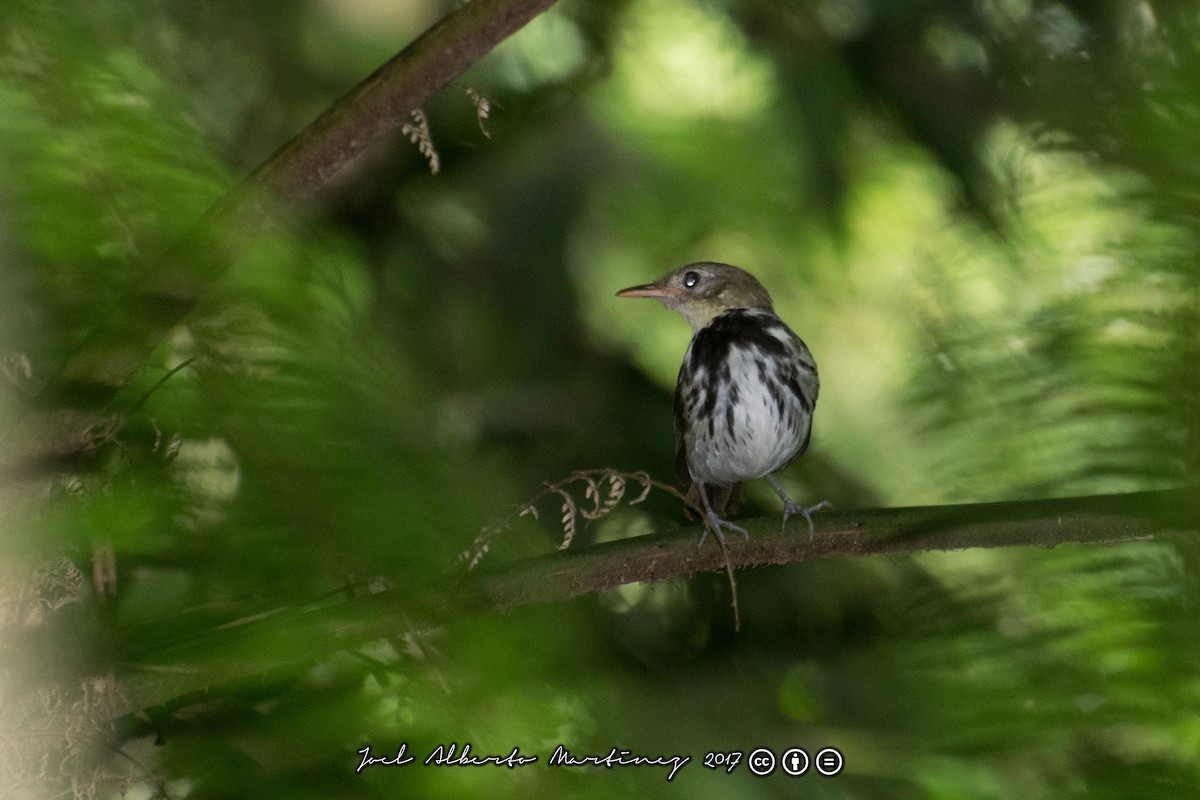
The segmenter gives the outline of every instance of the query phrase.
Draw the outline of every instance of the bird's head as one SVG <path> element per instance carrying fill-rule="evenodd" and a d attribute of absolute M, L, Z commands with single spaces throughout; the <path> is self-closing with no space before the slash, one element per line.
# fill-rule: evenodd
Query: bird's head
<path fill-rule="evenodd" d="M 626 288 L 616 293 L 621 297 L 647 297 L 660 300 L 663 304 L 681 314 L 696 332 L 709 324 L 714 318 L 731 309 L 760 309 L 773 310 L 772 302 L 766 290 L 753 275 L 735 266 L 713 262 L 699 262 L 686 265 L 675 270 L 652 283 Z"/>

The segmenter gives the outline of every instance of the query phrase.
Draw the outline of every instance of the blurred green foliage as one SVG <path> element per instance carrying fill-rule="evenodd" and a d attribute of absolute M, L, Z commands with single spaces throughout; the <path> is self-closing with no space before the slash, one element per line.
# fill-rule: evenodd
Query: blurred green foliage
<path fill-rule="evenodd" d="M 830 498 L 839 508 L 1047 497 L 1195 485 L 1200 424 L 1195 119 L 1200 109 L 1200 22 L 1187 4 L 907 0 L 562 2 L 488 56 L 426 107 L 441 174 L 401 135 L 386 140 L 253 245 L 120 392 L 88 469 L 42 475 L 33 512 L 0 509 L 6 557 L 0 587 L 0 772 L 15 797 L 338 797 L 779 796 L 878 798 L 1195 797 L 1198 781 L 1197 546 L 1189 539 L 804 563 L 739 574 L 743 630 L 735 634 L 722 575 L 631 587 L 557 606 L 447 619 L 425 602 L 481 530 L 501 525 L 483 565 L 552 549 L 562 536 L 553 499 L 537 521 L 515 516 L 523 500 L 575 469 L 604 466 L 670 476 L 672 385 L 689 331 L 661 307 L 617 300 L 612 293 L 694 259 L 730 260 L 757 273 L 818 358 L 823 384 L 812 451 L 784 476 L 797 497 Z M 28 418 L 26 407 L 122 294 L 224 191 L 452 4 L 317 0 L 284 4 L 11 0 L 0 8 L 0 349 L 5 443 Z M 706 770 L 705 752 L 838 746 L 847 768 L 835 779 Z M 520 768 L 358 767 L 361 747 L 418 757 L 452 741 L 482 754 L 534 753 L 540 763 Z M 660 493 L 581 531 L 576 545 L 678 525 L 679 504 Z M 588 770 L 545 766 L 557 744 L 579 754 L 692 755 L 673 784 L 660 766 Z M 771 495 L 751 486 L 749 509 L 775 513 Z M 116 596 L 99 597 L 93 584 L 112 568 Z M 490 100 L 484 118 L 466 88 Z"/>

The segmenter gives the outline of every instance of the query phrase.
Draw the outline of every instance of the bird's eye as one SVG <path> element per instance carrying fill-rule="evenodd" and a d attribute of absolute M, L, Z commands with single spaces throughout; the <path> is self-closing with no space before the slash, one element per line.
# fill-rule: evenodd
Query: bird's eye
<path fill-rule="evenodd" d="M 700 281 L 700 276 L 698 272 L 694 271 L 689 271 L 684 275 L 683 282 L 686 288 L 694 288 Z"/>

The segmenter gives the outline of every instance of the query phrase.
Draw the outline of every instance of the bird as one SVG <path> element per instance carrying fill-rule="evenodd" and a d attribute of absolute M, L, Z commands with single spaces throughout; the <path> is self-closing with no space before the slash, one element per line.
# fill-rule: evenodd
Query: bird
<path fill-rule="evenodd" d="M 819 391 L 818 369 L 809 348 L 776 313 L 768 291 L 749 271 L 717 261 L 685 264 L 653 282 L 618 290 L 618 298 L 654 298 L 686 318 L 693 332 L 679 372 L 674 397 L 676 471 L 688 486 L 687 503 L 702 512 L 705 524 L 701 547 L 709 530 L 724 544 L 722 529 L 748 534 L 745 528 L 725 519 L 738 499 L 743 482 L 764 478 L 784 503 L 783 526 L 797 513 L 807 520 L 810 542 L 813 535 L 812 512 L 830 505 L 826 500 L 807 508 L 792 501 L 773 475 L 805 451 L 811 436 L 813 414 Z"/>

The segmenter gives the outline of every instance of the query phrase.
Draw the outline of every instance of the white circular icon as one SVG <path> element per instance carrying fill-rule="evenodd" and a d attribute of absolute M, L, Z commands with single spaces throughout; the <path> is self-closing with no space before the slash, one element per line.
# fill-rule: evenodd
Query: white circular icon
<path fill-rule="evenodd" d="M 844 766 L 844 758 L 840 751 L 831 747 L 827 747 L 818 752 L 814 759 L 814 764 L 817 771 L 822 775 L 828 777 L 834 776 L 840 773 Z"/>
<path fill-rule="evenodd" d="M 773 752 L 765 748 L 759 748 L 750 753 L 747 763 L 748 767 L 752 773 L 758 776 L 764 776 L 768 775 L 775 769 L 776 763 L 776 758 Z"/>
<path fill-rule="evenodd" d="M 807 752 L 803 748 L 793 747 L 784 752 L 780 758 L 780 767 L 787 775 L 795 777 L 804 774 L 808 769 L 810 765 L 810 758 Z"/>

